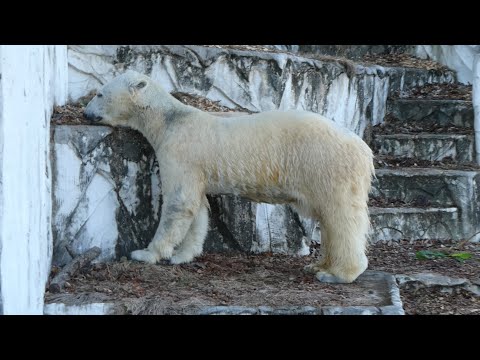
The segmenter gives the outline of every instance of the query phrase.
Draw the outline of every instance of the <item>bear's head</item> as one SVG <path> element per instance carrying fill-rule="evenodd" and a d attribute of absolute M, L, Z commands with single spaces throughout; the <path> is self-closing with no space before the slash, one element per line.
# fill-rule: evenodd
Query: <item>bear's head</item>
<path fill-rule="evenodd" d="M 85 118 L 93 122 L 115 126 L 124 126 L 133 127 L 129 121 L 134 115 L 138 113 L 138 109 L 145 108 L 147 105 L 149 88 L 153 85 L 152 81 L 149 77 L 129 69 L 128 71 L 116 77 L 100 89 L 92 100 L 87 105 L 83 114 Z"/>

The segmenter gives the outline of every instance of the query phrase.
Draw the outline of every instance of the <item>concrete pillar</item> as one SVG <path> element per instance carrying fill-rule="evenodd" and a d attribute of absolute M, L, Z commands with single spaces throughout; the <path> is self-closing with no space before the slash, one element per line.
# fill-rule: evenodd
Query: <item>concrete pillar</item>
<path fill-rule="evenodd" d="M 62 105 L 66 102 L 68 80 L 67 49 L 65 45 L 31 46 L 14 46 L 0 45 L 0 52 L 0 297 L 0 314 L 43 314 L 43 302 L 45 286 L 50 268 L 52 252 L 51 211 L 50 127 L 50 119 L 54 104 Z"/>
<path fill-rule="evenodd" d="M 474 123 L 475 137 L 476 157 L 476 161 L 480 166 L 480 54 L 476 54 L 474 59 L 473 68 L 473 87 L 472 98 L 474 110 Z"/>

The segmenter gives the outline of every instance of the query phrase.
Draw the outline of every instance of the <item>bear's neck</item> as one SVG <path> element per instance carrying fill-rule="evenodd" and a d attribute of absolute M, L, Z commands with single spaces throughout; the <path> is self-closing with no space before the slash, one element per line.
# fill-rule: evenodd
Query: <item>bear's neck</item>
<path fill-rule="evenodd" d="M 166 92 L 153 100 L 148 102 L 146 106 L 136 109 L 135 114 L 135 119 L 129 123 L 133 125 L 132 127 L 142 133 L 149 142 L 154 146 L 160 146 L 165 136 L 166 131 L 173 126 L 176 126 L 191 115 L 201 110 L 184 104 Z"/>

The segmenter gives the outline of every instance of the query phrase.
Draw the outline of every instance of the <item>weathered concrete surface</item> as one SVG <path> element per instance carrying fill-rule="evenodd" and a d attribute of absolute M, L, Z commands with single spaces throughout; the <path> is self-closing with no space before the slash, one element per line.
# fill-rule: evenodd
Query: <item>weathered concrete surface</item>
<path fill-rule="evenodd" d="M 126 69 L 132 69 L 149 75 L 156 80 L 168 91 L 182 91 L 204 96 L 225 106 L 245 108 L 251 111 L 258 111 L 296 109 L 307 110 L 320 113 L 348 127 L 360 135 L 368 124 L 381 122 L 385 112 L 386 100 L 388 93 L 388 71 L 381 67 L 371 69 L 361 66 L 333 60 L 323 61 L 291 54 L 247 51 L 199 46 L 162 45 L 140 46 L 112 46 L 69 46 L 70 76 L 70 98 L 75 100 L 100 86 Z"/>
<path fill-rule="evenodd" d="M 373 182 L 372 196 L 377 197 L 382 197 L 392 199 L 398 199 L 408 203 L 415 201 L 426 205 L 435 206 L 453 206 L 462 207 L 462 203 L 466 201 L 475 201 L 478 197 L 478 183 L 480 179 L 480 171 L 448 170 L 430 168 L 400 168 L 396 169 L 376 169 L 377 180 Z"/>
<path fill-rule="evenodd" d="M 478 282 L 472 282 L 464 278 L 454 278 L 435 273 L 417 273 L 408 275 L 400 274 L 395 276 L 399 287 L 412 287 L 417 289 L 424 287 L 438 287 L 445 291 L 452 291 L 453 288 L 460 287 L 472 293 L 477 296 L 480 296 L 480 287 Z"/>
<path fill-rule="evenodd" d="M 310 248 L 311 239 L 315 240 L 315 223 L 302 218 L 288 206 L 283 206 L 257 203 L 239 197 L 238 196 L 208 196 L 211 210 L 210 215 L 210 227 L 204 247 L 205 251 L 216 252 L 224 252 L 235 251 L 259 253 L 264 252 L 269 252 L 302 256 L 310 253 Z"/>
<path fill-rule="evenodd" d="M 54 264 L 63 265 L 71 259 L 64 247 L 69 243 L 77 253 L 81 253 L 93 246 L 99 246 L 102 250 L 100 261 L 116 258 L 127 254 L 133 250 L 147 245 L 152 238 L 159 221 L 160 209 L 160 183 L 157 177 L 158 169 L 153 150 L 145 139 L 137 132 L 100 126 L 58 126 L 54 126 L 53 146 L 53 212 Z"/>
<path fill-rule="evenodd" d="M 388 112 L 404 123 L 429 128 L 433 126 L 454 126 L 464 128 L 472 129 L 474 117 L 472 102 L 460 100 L 429 100 L 407 99 L 395 99 L 389 101 Z"/>
<path fill-rule="evenodd" d="M 98 246 L 103 250 L 98 262 L 129 256 L 132 250 L 145 247 L 151 240 L 157 228 L 161 211 L 161 186 L 158 165 L 152 148 L 141 134 L 132 130 L 99 126 L 55 125 L 53 137 L 53 216 L 54 264 L 63 265 L 72 259 L 64 247 L 70 243 L 76 252 L 81 253 L 94 246 Z M 210 227 L 204 249 L 215 252 L 236 251 L 255 253 L 269 251 L 276 253 L 296 255 L 309 255 L 310 240 L 318 239 L 315 223 L 299 217 L 290 207 L 256 203 L 234 196 L 209 196 L 210 211 Z"/>
<path fill-rule="evenodd" d="M 373 182 L 372 196 L 401 200 L 407 203 L 414 202 L 430 207 L 455 207 L 459 209 L 459 226 L 450 231 L 454 239 L 470 238 L 474 241 L 480 240 L 480 235 L 475 233 L 480 232 L 480 209 L 477 205 L 480 201 L 480 171 L 473 171 L 414 168 L 403 168 L 399 169 L 376 169 L 377 180 Z"/>
<path fill-rule="evenodd" d="M 161 299 L 153 300 L 149 307 L 151 311 L 147 310 L 149 314 L 154 314 L 156 309 L 160 314 L 220 315 L 337 315 L 403 315 L 404 313 L 398 286 L 393 275 L 377 271 L 367 271 L 357 279 L 355 283 L 365 286 L 365 290 L 369 295 L 364 306 L 324 306 L 320 307 L 306 306 L 283 306 L 278 307 L 262 306 L 255 307 L 241 306 L 211 306 L 193 305 L 186 308 L 165 309 L 161 306 L 156 306 L 155 302 L 161 302 Z M 93 314 L 97 315 L 104 314 L 115 314 L 119 315 L 132 313 L 128 310 L 132 306 L 126 301 L 107 302 L 101 303 L 88 303 L 88 296 L 84 296 L 72 294 L 66 294 L 63 298 L 63 302 L 55 302 L 45 305 L 45 313 L 54 315 L 71 314 Z"/>
<path fill-rule="evenodd" d="M 464 233 L 461 224 L 461 220 L 457 208 L 453 207 L 449 208 L 381 208 L 375 207 L 370 209 L 370 214 L 372 226 L 372 231 L 371 242 L 374 243 L 380 241 L 396 241 L 404 239 L 416 240 L 435 239 L 442 240 L 457 239 L 455 240 L 463 239 Z"/>
<path fill-rule="evenodd" d="M 474 136 L 462 134 L 435 134 L 424 133 L 415 135 L 407 134 L 376 135 L 373 144 L 376 154 L 382 155 L 393 156 L 397 158 L 411 158 L 434 161 L 441 161 L 446 158 L 450 158 L 459 163 L 473 162 L 475 158 L 474 145 Z"/>
<path fill-rule="evenodd" d="M 456 78 L 454 71 L 446 70 L 442 71 L 431 69 L 431 70 L 414 68 L 394 67 L 390 68 L 386 68 L 389 76 L 389 95 L 398 94 L 410 88 L 420 86 L 431 83 L 450 83 L 455 82 Z"/>
<path fill-rule="evenodd" d="M 238 197 L 221 195 L 223 196 L 209 196 L 208 198 L 211 210 L 209 231 L 204 247 L 205 251 L 221 252 L 236 251 L 249 252 L 256 240 L 256 225 L 255 216 L 256 208 L 255 204 L 247 200 Z"/>
<path fill-rule="evenodd" d="M 46 304 L 44 308 L 44 315 L 108 315 L 113 314 L 114 311 L 111 305 L 107 303 L 89 303 L 82 305 L 67 305 L 60 303 L 54 303 L 52 304 Z"/>
<path fill-rule="evenodd" d="M 414 282 L 419 283 L 426 287 L 438 286 L 443 287 L 460 286 L 468 284 L 470 282 L 466 279 L 462 278 L 453 278 L 439 274 L 433 273 L 416 273 L 418 274 L 404 275 L 396 275 L 396 279 L 399 286 L 402 286 L 409 283 Z"/>

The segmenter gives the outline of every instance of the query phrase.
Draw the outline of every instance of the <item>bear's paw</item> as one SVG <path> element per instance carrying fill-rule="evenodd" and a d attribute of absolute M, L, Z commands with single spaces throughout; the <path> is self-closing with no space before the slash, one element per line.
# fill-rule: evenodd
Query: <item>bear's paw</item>
<path fill-rule="evenodd" d="M 134 260 L 151 264 L 156 264 L 158 260 L 158 257 L 152 252 L 148 250 L 136 250 L 131 253 L 131 258 Z"/>

